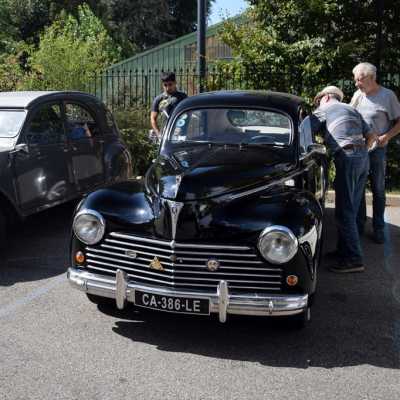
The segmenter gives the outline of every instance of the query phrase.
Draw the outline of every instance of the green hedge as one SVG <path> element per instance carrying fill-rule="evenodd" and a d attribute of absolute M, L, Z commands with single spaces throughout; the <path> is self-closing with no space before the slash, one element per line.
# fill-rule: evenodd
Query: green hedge
<path fill-rule="evenodd" d="M 115 110 L 113 113 L 123 138 L 128 147 L 132 157 L 133 171 L 135 175 L 143 175 L 157 154 L 158 146 L 151 143 L 148 138 L 150 126 L 150 111 L 144 107 L 140 107 L 123 110 Z"/>

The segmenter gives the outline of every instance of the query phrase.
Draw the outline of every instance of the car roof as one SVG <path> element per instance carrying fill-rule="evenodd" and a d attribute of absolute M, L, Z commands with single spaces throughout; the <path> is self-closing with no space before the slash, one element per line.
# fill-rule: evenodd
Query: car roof
<path fill-rule="evenodd" d="M 222 91 L 207 92 L 189 97 L 178 104 L 175 110 L 177 113 L 187 109 L 202 107 L 247 107 L 276 108 L 285 111 L 290 114 L 297 115 L 299 105 L 305 102 L 303 99 L 297 96 L 291 94 L 271 91 L 241 90 L 220 90 Z"/>
<path fill-rule="evenodd" d="M 16 91 L 12 92 L 0 92 L 0 108 L 22 108 L 26 109 L 32 106 L 36 103 L 45 100 L 57 99 L 57 98 L 65 96 L 67 97 L 71 96 L 71 98 L 76 96 L 83 97 L 83 96 L 88 97 L 99 102 L 99 100 L 94 96 L 90 94 L 82 92 L 76 91 Z"/>

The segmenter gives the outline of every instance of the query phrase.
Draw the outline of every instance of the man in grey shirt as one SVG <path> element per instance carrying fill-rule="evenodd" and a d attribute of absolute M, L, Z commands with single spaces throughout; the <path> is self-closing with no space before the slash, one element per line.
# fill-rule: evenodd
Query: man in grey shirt
<path fill-rule="evenodd" d="M 369 63 L 360 63 L 353 70 L 355 84 L 358 89 L 353 96 L 351 103 L 361 114 L 374 132 L 378 133 L 377 147 L 370 152 L 370 169 L 369 173 L 373 198 L 373 219 L 374 239 L 377 243 L 384 244 L 384 222 L 385 200 L 385 183 L 386 153 L 388 142 L 400 132 L 400 104 L 394 92 L 379 85 L 376 81 L 376 67 Z M 365 196 L 363 196 L 358 217 L 358 223 L 359 231 L 363 233 L 366 216 Z"/>
<path fill-rule="evenodd" d="M 338 238 L 336 254 L 339 262 L 331 266 L 331 270 L 338 273 L 359 272 L 364 271 L 363 257 L 357 225 L 357 215 L 368 173 L 368 155 L 366 143 L 376 138 L 368 125 L 357 111 L 349 105 L 342 103 L 343 95 L 342 91 L 334 86 L 327 86 L 315 98 L 319 106 L 310 118 L 313 132 L 323 130 L 325 134 L 325 143 L 333 156 L 336 170 L 335 185 L 335 215 L 338 233 Z"/>

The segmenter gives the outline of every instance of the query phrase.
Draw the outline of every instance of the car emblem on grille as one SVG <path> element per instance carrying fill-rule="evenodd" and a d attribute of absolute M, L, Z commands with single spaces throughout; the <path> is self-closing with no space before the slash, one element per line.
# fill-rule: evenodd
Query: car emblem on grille
<path fill-rule="evenodd" d="M 167 199 L 167 203 L 170 210 L 171 218 L 171 229 L 172 239 L 175 240 L 176 233 L 176 229 L 179 215 L 183 206 L 183 203 L 175 202 Z"/>
<path fill-rule="evenodd" d="M 164 271 L 164 269 L 161 263 L 158 259 L 159 258 L 155 257 L 154 258 L 150 263 L 149 267 L 152 269 L 160 271 Z"/>
<path fill-rule="evenodd" d="M 218 270 L 220 266 L 220 262 L 218 260 L 214 259 L 209 259 L 206 263 L 207 268 L 209 271 L 214 272 Z"/>
<path fill-rule="evenodd" d="M 131 258 L 135 259 L 137 257 L 137 253 L 134 251 L 130 250 L 126 250 L 125 255 Z"/>

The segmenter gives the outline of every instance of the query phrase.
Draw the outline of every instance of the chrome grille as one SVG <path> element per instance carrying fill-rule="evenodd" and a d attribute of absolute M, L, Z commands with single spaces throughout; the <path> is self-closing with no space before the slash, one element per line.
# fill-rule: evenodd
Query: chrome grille
<path fill-rule="evenodd" d="M 159 284 L 170 287 L 188 288 L 215 291 L 220 280 L 226 280 L 231 290 L 238 292 L 249 291 L 270 291 L 275 293 L 281 291 L 282 269 L 269 266 L 260 258 L 253 248 L 242 246 L 207 244 L 191 244 L 160 240 L 113 232 L 108 235 L 98 246 L 86 246 L 86 261 L 88 270 L 113 274 L 119 269 L 125 271 L 130 279 L 140 283 Z M 212 272 L 207 269 L 206 262 L 211 258 L 216 258 L 221 264 L 217 271 Z M 164 269 L 163 271 L 154 270 L 149 267 L 155 256 L 159 259 Z M 135 253 L 137 257 L 132 257 L 129 253 Z"/>

